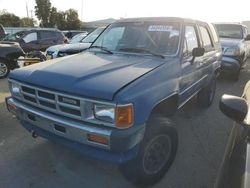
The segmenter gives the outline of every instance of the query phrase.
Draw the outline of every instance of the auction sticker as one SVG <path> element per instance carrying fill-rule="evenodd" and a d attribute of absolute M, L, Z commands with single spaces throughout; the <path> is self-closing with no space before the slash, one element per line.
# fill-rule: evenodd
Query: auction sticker
<path fill-rule="evenodd" d="M 162 25 L 150 25 L 148 29 L 148 31 L 152 31 L 167 32 L 172 31 L 172 26 Z"/>

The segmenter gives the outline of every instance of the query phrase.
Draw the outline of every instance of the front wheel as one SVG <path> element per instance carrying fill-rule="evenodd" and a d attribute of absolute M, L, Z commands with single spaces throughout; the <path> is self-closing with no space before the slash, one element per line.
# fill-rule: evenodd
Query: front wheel
<path fill-rule="evenodd" d="M 5 62 L 1 61 L 0 62 L 0 79 L 7 77 L 10 71 L 9 65 Z"/>
<path fill-rule="evenodd" d="M 208 85 L 205 87 L 200 91 L 199 90 L 198 97 L 198 103 L 203 107 L 209 107 L 212 103 L 215 95 L 216 87 L 216 76 L 213 76 L 213 77 Z"/>
<path fill-rule="evenodd" d="M 143 140 L 140 146 L 139 151 L 136 158 L 119 167 L 121 171 L 127 179 L 136 185 L 140 186 L 151 185 L 159 181 L 169 169 L 175 157 L 178 145 L 178 137 L 176 129 L 173 127 L 173 123 L 168 119 L 160 116 L 154 116 L 147 124 L 146 132 Z"/>

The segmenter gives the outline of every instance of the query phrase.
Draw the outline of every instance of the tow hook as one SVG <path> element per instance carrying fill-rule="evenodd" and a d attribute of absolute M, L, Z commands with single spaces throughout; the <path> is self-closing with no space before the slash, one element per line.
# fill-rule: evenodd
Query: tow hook
<path fill-rule="evenodd" d="M 38 136 L 35 131 L 32 130 L 31 133 L 33 138 L 37 138 Z"/>

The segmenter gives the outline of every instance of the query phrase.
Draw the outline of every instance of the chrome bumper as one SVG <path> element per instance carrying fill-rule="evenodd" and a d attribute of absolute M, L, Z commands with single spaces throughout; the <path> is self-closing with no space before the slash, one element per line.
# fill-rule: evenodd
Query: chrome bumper
<path fill-rule="evenodd" d="M 112 131 L 107 129 L 97 127 L 94 125 L 88 125 L 83 122 L 79 122 L 72 120 L 68 118 L 64 118 L 32 107 L 28 105 L 22 103 L 18 101 L 13 98 L 7 98 L 6 101 L 7 107 L 11 113 L 12 113 L 22 122 L 27 122 L 33 125 L 45 130 L 54 134 L 82 144 L 88 145 L 100 148 L 106 149 L 110 149 L 110 139 Z M 103 137 L 108 140 L 108 144 L 102 144 L 90 141 L 88 138 L 89 135 L 94 135 Z"/>

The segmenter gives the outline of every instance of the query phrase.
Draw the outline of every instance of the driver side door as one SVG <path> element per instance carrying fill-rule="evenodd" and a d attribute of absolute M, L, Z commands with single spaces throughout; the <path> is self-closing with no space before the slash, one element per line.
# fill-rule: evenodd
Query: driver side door
<path fill-rule="evenodd" d="M 201 57 L 196 57 L 194 58 L 192 54 L 193 49 L 196 48 L 200 47 L 200 42 L 199 40 L 197 26 L 194 24 L 187 24 L 185 25 L 184 26 L 184 34 L 183 47 L 181 61 L 181 74 L 179 87 L 180 93 L 180 100 L 179 107 L 183 106 L 188 100 L 196 94 L 199 89 L 199 82 L 201 75 L 199 68 L 201 60 Z"/>

